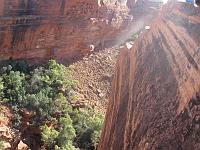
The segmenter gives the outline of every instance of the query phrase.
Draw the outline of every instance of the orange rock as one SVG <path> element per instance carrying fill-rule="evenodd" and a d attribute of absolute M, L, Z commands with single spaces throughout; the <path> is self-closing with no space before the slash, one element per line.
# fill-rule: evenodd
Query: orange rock
<path fill-rule="evenodd" d="M 18 150 L 28 150 L 28 146 L 26 144 L 21 141 L 20 141 L 17 147 Z"/>
<path fill-rule="evenodd" d="M 154 150 L 158 149 L 175 150 L 200 150 L 199 139 L 199 131 L 200 97 L 200 53 L 199 49 L 200 45 L 200 9 L 187 4 L 177 2 L 172 0 L 165 6 L 159 16 L 152 22 L 150 30 L 145 30 L 130 50 L 125 48 L 121 50 L 112 87 L 111 96 L 107 110 L 104 128 L 102 134 L 98 150 Z M 187 67 L 189 63 L 191 67 Z"/>
<path fill-rule="evenodd" d="M 91 51 L 90 45 L 94 45 L 100 39 L 105 39 L 114 40 L 123 22 L 123 18 L 125 18 L 128 13 L 127 7 L 120 3 L 118 4 L 123 7 L 116 8 L 115 1 L 107 2 L 101 1 L 101 5 L 105 4 L 102 6 L 97 5 L 99 0 L 57 0 L 45 1 L 39 0 L 26 1 L 14 0 L 10 1 L 6 0 L 0 0 L 0 60 L 15 59 L 26 59 L 33 63 L 39 63 L 47 60 L 51 58 L 57 59 L 61 61 L 69 61 L 87 54 Z M 116 14 L 123 14 L 123 16 L 113 19 Z M 104 24 L 105 20 L 109 20 L 109 24 Z M 111 23 L 114 21 L 119 23 Z M 95 33 L 91 28 L 95 29 Z"/>

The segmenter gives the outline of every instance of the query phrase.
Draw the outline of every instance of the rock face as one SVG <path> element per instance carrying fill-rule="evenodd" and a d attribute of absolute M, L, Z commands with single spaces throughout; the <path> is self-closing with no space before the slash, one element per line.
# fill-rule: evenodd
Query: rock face
<path fill-rule="evenodd" d="M 11 110 L 7 107 L 2 105 L 0 105 L 1 108 L 0 113 L 0 141 L 4 143 L 3 144 L 4 149 L 9 149 L 11 148 L 11 144 L 9 143 L 12 143 L 14 138 L 15 138 L 14 133 L 13 129 L 12 131 L 12 126 L 10 122 L 11 122 L 12 118 L 13 115 Z"/>
<path fill-rule="evenodd" d="M 18 150 L 28 150 L 28 146 L 24 143 L 21 141 L 20 142 L 18 145 Z"/>
<path fill-rule="evenodd" d="M 118 31 L 127 23 L 123 20 L 126 20 L 127 10 L 126 1 L 118 1 L 110 0 L 109 2 L 102 0 L 0 0 L 0 60 L 25 58 L 31 62 L 36 63 L 51 58 L 55 58 L 61 61 L 64 60 L 71 60 L 77 57 L 84 55 L 90 51 L 91 44 L 96 48 L 100 48 L 108 46 L 108 43 L 112 43 Z"/>
<path fill-rule="evenodd" d="M 112 87 L 112 92 L 107 112 L 104 128 L 98 150 L 174 150 L 200 150 L 200 61 L 200 8 L 196 8 L 191 5 L 177 2 L 171 0 L 163 9 L 159 17 L 155 19 L 151 25 L 151 29 L 144 33 L 133 46 L 131 50 L 123 49 L 119 57 L 117 68 Z"/>

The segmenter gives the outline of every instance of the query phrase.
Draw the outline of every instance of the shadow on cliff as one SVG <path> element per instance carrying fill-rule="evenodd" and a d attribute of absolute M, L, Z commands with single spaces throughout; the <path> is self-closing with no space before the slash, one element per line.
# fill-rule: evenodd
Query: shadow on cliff
<path fill-rule="evenodd" d="M 196 8 L 189 4 L 181 3 L 172 0 L 163 8 L 161 14 L 150 24 L 151 28 L 149 31 L 142 34 L 133 46 L 131 50 L 125 48 L 121 50 L 112 87 L 112 90 L 106 116 L 104 128 L 99 146 L 99 150 L 109 150 L 113 149 L 122 150 L 161 150 L 199 150 L 200 148 L 200 103 L 199 99 L 200 83 L 200 74 L 199 70 L 200 64 L 199 46 L 200 40 L 199 36 L 200 32 L 200 8 Z"/>

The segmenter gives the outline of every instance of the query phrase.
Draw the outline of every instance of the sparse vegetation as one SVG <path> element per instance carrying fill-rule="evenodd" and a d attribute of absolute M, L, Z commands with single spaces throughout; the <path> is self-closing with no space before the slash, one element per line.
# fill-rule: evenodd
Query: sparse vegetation
<path fill-rule="evenodd" d="M 0 141 L 0 149 L 4 149 L 3 141 Z"/>
<path fill-rule="evenodd" d="M 5 141 L 0 139 L 0 150 L 5 150 L 8 146 L 9 144 Z"/>
<path fill-rule="evenodd" d="M 46 67 L 39 67 L 32 69 L 23 61 L 12 63 L 2 68 L 0 72 L 0 91 L 1 103 L 6 104 L 11 107 L 14 112 L 15 116 L 13 122 L 15 128 L 19 130 L 22 125 L 23 113 L 28 112 L 31 116 L 31 121 L 29 122 L 29 126 L 33 126 L 40 127 L 41 133 L 42 148 L 46 149 L 65 150 L 88 149 L 95 149 L 98 143 L 99 138 L 103 122 L 103 116 L 97 112 L 93 109 L 85 107 L 84 108 L 74 107 L 72 101 L 76 101 L 76 95 L 72 100 L 69 96 L 69 93 L 77 81 L 73 80 L 70 68 L 58 63 L 51 59 Z"/>

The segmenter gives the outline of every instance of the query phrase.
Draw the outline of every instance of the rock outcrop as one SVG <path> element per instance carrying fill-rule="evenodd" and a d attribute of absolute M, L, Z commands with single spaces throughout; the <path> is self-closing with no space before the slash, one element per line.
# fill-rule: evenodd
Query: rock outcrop
<path fill-rule="evenodd" d="M 9 108 L 5 106 L 1 105 L 0 106 L 1 110 L 0 111 L 0 142 L 3 142 L 1 143 L 3 147 L 3 148 L 8 149 L 9 149 L 11 148 L 11 144 L 14 138 L 15 138 L 14 135 L 14 131 L 12 129 L 11 123 L 12 115 L 13 115 Z"/>
<path fill-rule="evenodd" d="M 163 9 L 160 15 L 153 22 L 150 26 L 151 28 L 142 35 L 133 46 L 131 50 L 125 49 L 121 50 L 112 87 L 112 92 L 107 111 L 104 129 L 102 133 L 101 139 L 98 150 L 174 150 L 200 150 L 200 35 L 200 8 L 196 8 L 189 4 L 179 3 L 172 0 Z"/>
<path fill-rule="evenodd" d="M 109 46 L 115 38 L 118 32 L 126 25 L 128 8 L 129 3 L 125 1 L 116 1 L 112 0 L 108 1 L 102 0 L 0 0 L 0 60 L 15 59 L 26 59 L 34 64 L 52 58 L 62 61 L 69 61 L 86 54 L 90 52 L 91 46 L 97 49 Z"/>
<path fill-rule="evenodd" d="M 27 145 L 21 141 L 20 141 L 17 148 L 19 150 L 28 150 L 29 149 Z"/>

